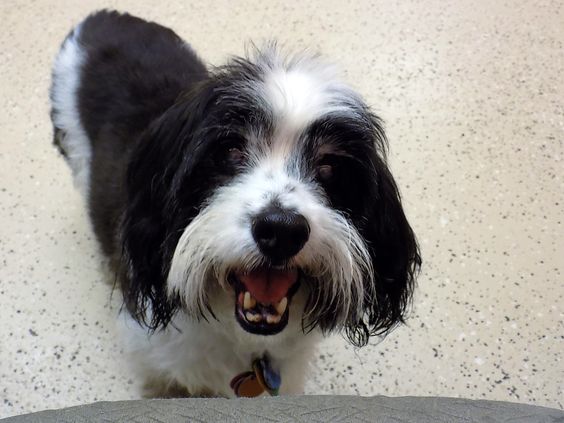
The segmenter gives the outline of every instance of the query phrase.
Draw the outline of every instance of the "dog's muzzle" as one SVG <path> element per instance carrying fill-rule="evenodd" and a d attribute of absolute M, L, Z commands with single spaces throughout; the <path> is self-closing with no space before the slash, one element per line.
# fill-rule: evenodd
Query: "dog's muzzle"
<path fill-rule="evenodd" d="M 309 238 L 310 228 L 306 218 L 301 214 L 275 206 L 271 206 L 254 217 L 252 221 L 252 235 L 260 251 L 265 258 L 267 265 L 247 271 L 235 271 L 230 274 L 229 280 L 236 293 L 235 315 L 241 327 L 250 333 L 264 335 L 272 335 L 280 332 L 286 327 L 289 317 L 289 306 L 293 296 L 299 288 L 300 272 L 297 268 L 288 266 L 288 261 L 301 250 Z"/>

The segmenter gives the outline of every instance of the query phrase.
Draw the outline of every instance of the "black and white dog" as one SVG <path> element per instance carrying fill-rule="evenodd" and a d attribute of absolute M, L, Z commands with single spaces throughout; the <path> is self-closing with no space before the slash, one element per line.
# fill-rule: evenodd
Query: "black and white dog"
<path fill-rule="evenodd" d="M 55 61 L 51 91 L 54 141 L 71 166 L 76 183 L 86 198 L 95 233 L 118 278 L 125 305 L 120 319 L 128 350 L 144 381 L 147 395 L 254 395 L 262 391 L 251 384 L 256 378 L 268 393 L 301 393 L 307 366 L 320 335 L 340 331 L 355 345 L 364 346 L 372 335 L 383 335 L 403 319 L 420 262 L 416 240 L 404 214 L 396 185 L 385 162 L 386 138 L 380 122 L 357 93 L 337 78 L 334 68 L 316 56 L 306 54 L 284 57 L 274 45 L 252 51 L 247 58 L 233 58 L 226 65 L 208 70 L 191 48 L 170 29 L 122 13 L 102 11 L 89 16 L 67 36 Z"/>

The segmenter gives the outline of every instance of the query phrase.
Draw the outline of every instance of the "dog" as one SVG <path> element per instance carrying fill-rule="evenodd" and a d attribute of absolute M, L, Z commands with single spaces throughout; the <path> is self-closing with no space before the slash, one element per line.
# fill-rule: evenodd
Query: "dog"
<path fill-rule="evenodd" d="M 357 92 L 341 81 L 334 67 L 316 54 L 284 55 L 274 42 L 251 48 L 245 57 L 234 57 L 221 67 L 208 68 L 185 41 L 168 28 L 122 13 L 101 10 L 88 16 L 66 36 L 54 63 L 50 93 L 54 142 L 72 169 L 74 180 L 85 198 L 94 231 L 124 298 L 119 320 L 125 348 L 148 396 L 251 396 L 301 393 L 316 344 L 324 335 L 340 332 L 355 346 L 365 346 L 371 336 L 384 336 L 406 317 L 421 261 L 417 241 L 403 211 L 398 189 L 386 162 L 387 142 L 382 123 Z"/>

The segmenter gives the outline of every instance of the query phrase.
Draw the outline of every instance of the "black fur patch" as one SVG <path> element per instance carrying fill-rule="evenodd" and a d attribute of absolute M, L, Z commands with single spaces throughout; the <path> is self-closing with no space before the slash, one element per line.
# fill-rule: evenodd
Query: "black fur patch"
<path fill-rule="evenodd" d="M 308 161 L 317 165 L 330 165 L 334 174 L 327 180 L 318 180 L 333 207 L 345 214 L 354 225 L 369 247 L 374 269 L 374 287 L 377 298 L 365 298 L 362 316 L 350 315 L 345 328 L 346 334 L 352 344 L 361 346 L 366 344 L 370 336 L 384 334 L 393 328 L 397 323 L 402 322 L 411 299 L 415 281 L 421 262 L 418 246 L 413 232 L 404 214 L 398 189 L 386 163 L 387 140 L 380 120 L 369 111 L 367 107 L 361 103 L 350 106 L 354 111 L 355 119 L 345 116 L 326 116 L 311 125 L 305 140 L 307 146 L 305 150 L 310 156 Z M 335 329 L 335 313 L 327 312 L 311 318 L 305 325 L 310 328 L 319 325 L 325 332 Z M 323 295 L 315 290 L 320 288 L 314 286 L 307 308 L 312 307 L 314 298 L 324 299 Z M 336 310 L 339 306 L 330 301 L 319 306 L 319 310 Z M 319 155 L 320 150 L 329 153 Z M 364 283 L 370 283 L 368 277 Z"/>

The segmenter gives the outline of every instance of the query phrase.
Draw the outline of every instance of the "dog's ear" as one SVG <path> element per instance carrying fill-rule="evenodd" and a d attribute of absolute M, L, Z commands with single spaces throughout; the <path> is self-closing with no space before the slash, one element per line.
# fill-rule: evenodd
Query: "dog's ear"
<path fill-rule="evenodd" d="M 198 193 L 180 190 L 184 182 L 190 178 L 205 149 L 205 143 L 198 133 L 208 103 L 212 94 L 211 88 L 203 84 L 190 95 L 190 100 L 180 100 L 149 126 L 132 151 L 126 178 L 126 189 L 127 199 L 121 225 L 122 258 L 121 283 L 125 306 L 137 320 L 154 329 L 168 325 L 179 305 L 179 300 L 168 296 L 166 281 L 174 250 L 183 229 L 197 212 Z M 187 206 L 192 200 L 193 208 Z M 179 197 L 182 191 L 182 206 Z"/>
<path fill-rule="evenodd" d="M 372 157 L 371 174 L 372 186 L 366 192 L 365 208 L 363 213 L 364 219 L 356 225 L 367 244 L 372 261 L 374 276 L 365 280 L 365 293 L 372 292 L 376 295 L 365 295 L 363 306 L 363 318 L 346 326 L 346 334 L 351 343 L 361 346 L 366 344 L 370 336 L 385 334 L 403 320 L 411 299 L 416 276 L 421 264 L 421 260 L 417 241 L 403 211 L 399 191 L 386 163 L 386 142 L 383 130 L 378 120 L 373 117 L 373 131 L 376 148 Z"/>

